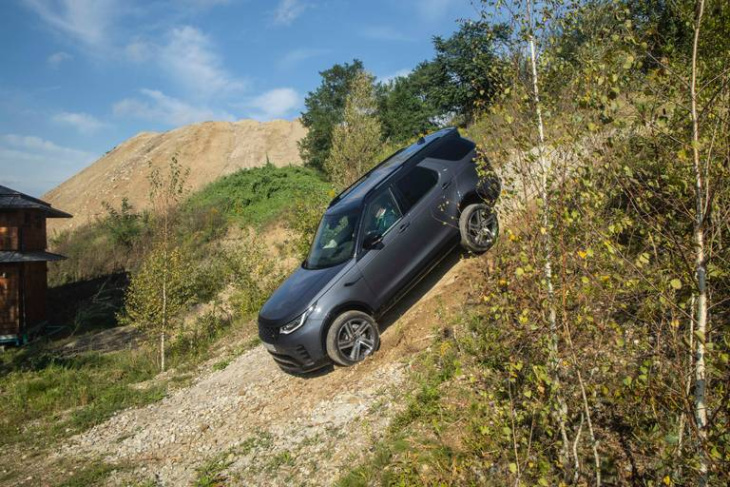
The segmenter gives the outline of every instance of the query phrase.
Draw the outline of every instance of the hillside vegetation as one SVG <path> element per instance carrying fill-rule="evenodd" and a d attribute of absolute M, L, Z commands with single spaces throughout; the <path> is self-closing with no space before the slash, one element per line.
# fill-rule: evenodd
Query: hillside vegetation
<path fill-rule="evenodd" d="M 58 236 L 53 249 L 71 257 L 51 269 L 52 293 L 69 335 L 127 330 L 134 333 L 115 351 L 86 351 L 71 339 L 45 341 L 2 355 L 0 447 L 41 452 L 44 446 L 100 423 L 120 408 L 147 404 L 168 396 L 155 411 L 136 410 L 78 441 L 92 452 L 108 430 L 107 459 L 70 477 L 82 484 L 104 481 L 113 469 L 129 469 L 136 478 L 150 478 L 141 465 L 107 465 L 108 457 L 150 461 L 173 479 L 191 478 L 185 468 L 141 455 L 159 448 L 199 462 L 197 485 L 221 485 L 242 480 L 313 484 L 339 470 L 341 486 L 398 485 L 677 485 L 722 486 L 730 483 L 730 99 L 730 5 L 725 0 L 540 2 L 478 2 L 479 21 L 463 22 L 450 38 L 433 38 L 435 56 L 396 80 L 379 84 L 358 59 L 321 71 L 322 83 L 306 97 L 302 123 L 309 130 L 299 145 L 304 168 L 271 166 L 234 173 L 193 194 L 186 194 L 186 160 L 183 154 L 147 175 L 152 194 L 147 212 L 130 200 L 112 202 L 98 222 Z M 308 379 L 258 374 L 271 364 L 262 347 L 242 354 L 257 344 L 252 316 L 305 251 L 333 187 L 346 186 L 393 149 L 426 130 L 453 123 L 477 142 L 479 171 L 500 175 L 504 187 L 497 206 L 504 231 L 496 246 L 483 256 L 466 256 L 446 282 L 405 301 L 407 309 L 384 321 L 383 350 L 359 366 Z M 167 436 L 167 431 L 138 432 L 134 425 L 160 425 L 167 416 L 193 422 L 210 404 L 233 408 L 216 412 L 222 430 L 186 431 L 186 445 L 169 442 L 132 450 L 126 439 Z M 215 358 L 217 372 L 235 363 L 228 375 L 205 375 L 192 409 L 182 411 L 169 390 L 190 384 L 202 360 Z M 20 462 L 0 477 L 8 483 L 20 478 Z M 233 382 L 221 403 L 214 401 L 221 381 Z M 249 432 L 239 418 L 271 430 Z M 285 443 L 295 422 L 299 444 Z M 108 453 L 125 442 L 125 457 Z M 194 449 L 202 436 L 207 456 Z"/>
<path fill-rule="evenodd" d="M 296 202 L 306 196 L 313 202 L 326 200 L 329 185 L 313 169 L 268 166 L 239 171 L 189 195 L 176 210 L 171 241 L 188 268 L 185 278 L 189 289 L 177 328 L 171 331 L 166 360 L 174 372 L 158 379 L 159 359 L 154 347 L 141 346 L 146 336 L 127 326 L 110 344 L 105 337 L 126 320 L 124 306 L 130 273 L 133 283 L 156 246 L 155 229 L 160 216 L 147 211 L 139 213 L 127 203 L 90 225 L 60 235 L 53 243 L 53 249 L 67 255 L 69 259 L 50 268 L 51 315 L 56 334 L 36 340 L 29 346 L 0 354 L 0 392 L 0 446 L 5 452 L 16 447 L 28 452 L 42 448 L 102 422 L 118 410 L 159 400 L 169 392 L 189 382 L 196 365 L 232 343 L 235 348 L 227 353 L 239 354 L 257 343 L 256 331 L 249 318 L 283 276 L 287 256 L 296 255 L 295 241 L 290 249 L 283 240 L 281 249 L 269 248 L 255 232 L 289 223 Z M 20 473 L 10 463 L 4 482 Z M 223 291 L 226 299 L 216 298 Z"/>
<path fill-rule="evenodd" d="M 343 485 L 726 485 L 730 480 L 728 298 L 729 292 L 730 150 L 729 125 L 730 8 L 725 1 L 690 2 L 507 2 L 508 8 L 495 15 L 492 3 L 483 2 L 483 22 L 511 20 L 512 33 L 502 46 L 499 94 L 468 129 L 506 184 L 499 206 L 508 231 L 486 259 L 477 290 L 460 313 L 436 324 L 441 332 L 432 352 L 422 357 L 407 410 L 392 423 L 386 440 L 377 446 L 370 460 L 340 480 Z"/>

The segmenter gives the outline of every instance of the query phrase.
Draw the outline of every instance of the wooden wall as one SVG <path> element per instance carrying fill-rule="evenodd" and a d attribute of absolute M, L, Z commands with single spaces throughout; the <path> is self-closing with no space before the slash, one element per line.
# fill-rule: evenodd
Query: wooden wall
<path fill-rule="evenodd" d="M 47 262 L 33 262 L 31 263 L 24 263 L 22 272 L 25 285 L 24 292 L 24 298 L 26 326 L 30 328 L 47 319 L 46 314 L 47 290 Z"/>
<path fill-rule="evenodd" d="M 32 327 L 46 319 L 47 275 L 47 262 L 20 263 L 0 264 L 0 335 L 17 335 L 25 332 L 24 328 Z M 0 210 L 0 250 L 10 250 L 23 252 L 34 251 L 44 251 L 46 247 L 46 219 L 42 212 L 35 210 Z"/>
<path fill-rule="evenodd" d="M 15 335 L 19 333 L 20 327 L 20 304 L 19 300 L 20 268 L 20 264 L 0 264 L 0 335 Z"/>
<path fill-rule="evenodd" d="M 42 251 L 46 249 L 46 222 L 45 215 L 41 212 L 37 210 L 0 210 L 0 250 L 11 250 Z"/>

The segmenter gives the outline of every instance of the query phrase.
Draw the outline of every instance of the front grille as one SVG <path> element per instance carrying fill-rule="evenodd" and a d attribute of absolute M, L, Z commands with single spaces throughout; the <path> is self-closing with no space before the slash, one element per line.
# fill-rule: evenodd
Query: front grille
<path fill-rule="evenodd" d="M 259 322 L 259 333 L 260 337 L 263 341 L 271 343 L 276 341 L 279 336 L 279 328 L 272 328 L 264 326 Z"/>

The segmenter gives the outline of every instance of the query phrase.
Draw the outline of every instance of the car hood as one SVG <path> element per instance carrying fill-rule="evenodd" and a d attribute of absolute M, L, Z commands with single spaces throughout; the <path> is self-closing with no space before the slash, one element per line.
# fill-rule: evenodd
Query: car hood
<path fill-rule="evenodd" d="M 305 311 L 315 297 L 322 291 L 329 287 L 333 280 L 340 273 L 348 262 L 338 265 L 321 269 L 308 269 L 300 267 L 274 292 L 261 309 L 259 315 L 259 320 L 263 325 L 274 327 L 282 326 L 292 320 Z"/>

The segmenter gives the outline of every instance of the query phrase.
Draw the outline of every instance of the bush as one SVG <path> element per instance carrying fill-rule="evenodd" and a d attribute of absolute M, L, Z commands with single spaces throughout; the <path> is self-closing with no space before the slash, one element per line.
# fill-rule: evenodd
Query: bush
<path fill-rule="evenodd" d="M 197 213 L 201 213 L 213 219 L 225 218 L 243 225 L 260 228 L 276 219 L 279 215 L 292 207 L 295 201 L 310 198 L 314 195 L 327 193 L 329 186 L 323 179 L 320 173 L 312 169 L 292 166 L 280 168 L 270 165 L 261 168 L 245 169 L 217 180 L 191 196 L 182 206 L 183 221 Z M 209 225 L 210 221 L 202 217 L 196 218 Z M 183 227 L 182 232 L 187 233 L 191 230 Z"/>

